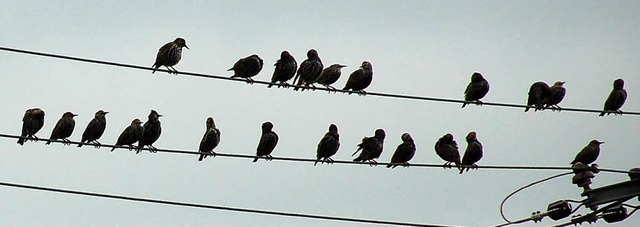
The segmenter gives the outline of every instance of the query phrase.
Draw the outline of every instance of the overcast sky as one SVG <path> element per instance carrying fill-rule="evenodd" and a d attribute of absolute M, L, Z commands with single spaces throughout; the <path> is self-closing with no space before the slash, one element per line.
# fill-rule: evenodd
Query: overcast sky
<path fill-rule="evenodd" d="M 528 87 L 535 81 L 566 81 L 567 94 L 560 106 L 601 109 L 615 79 L 624 78 L 629 97 L 622 110 L 640 111 L 640 78 L 637 73 L 640 60 L 640 1 L 219 1 L 180 2 L 176 1 L 9 1 L 0 10 L 0 46 L 151 66 L 160 46 L 182 36 L 191 49 L 185 50 L 176 70 L 230 76 L 228 70 L 238 58 L 259 54 L 266 64 L 255 80 L 269 80 L 281 50 L 288 50 L 301 64 L 309 48 L 315 48 L 326 65 L 338 63 L 347 65 L 336 87 L 342 87 L 348 77 L 365 59 L 373 64 L 374 79 L 369 91 L 460 99 L 473 71 L 481 72 L 489 81 L 492 89 L 483 101 L 525 104 Z M 100 141 L 112 145 L 125 127 L 136 117 L 146 121 L 151 108 L 162 114 L 163 133 L 154 146 L 161 148 L 197 150 L 208 116 L 214 117 L 223 137 L 217 152 L 254 155 L 260 133 L 260 123 L 271 121 L 281 140 L 272 155 L 276 156 L 314 158 L 317 144 L 331 123 L 338 125 L 342 146 L 333 159 L 348 161 L 363 136 L 372 136 L 376 128 L 384 128 L 388 136 L 380 161 L 388 162 L 404 131 L 413 136 L 418 149 L 412 163 L 442 164 L 432 146 L 445 133 L 453 133 L 462 151 L 466 146 L 465 135 L 474 129 L 486 150 L 480 165 L 567 166 L 579 150 L 594 138 L 606 142 L 597 163 L 603 168 L 627 170 L 639 165 L 638 115 L 600 117 L 592 113 L 533 111 L 526 113 L 519 109 L 472 105 L 463 109 L 457 104 L 314 92 L 299 92 L 237 82 L 172 75 L 4 52 L 0 52 L 2 67 L 0 133 L 19 134 L 25 109 L 39 107 L 46 111 L 46 123 L 37 136 L 48 138 L 57 120 L 66 110 L 79 114 L 72 140 L 77 141 L 97 110 L 107 110 L 107 129 Z M 333 164 L 313 167 L 311 163 L 271 162 L 219 157 L 197 162 L 197 156 L 141 153 L 103 149 L 28 142 L 22 148 L 12 139 L 0 138 L 0 181 L 234 207 L 446 225 L 487 226 L 503 223 L 498 210 L 500 202 L 510 191 L 559 171 L 479 170 L 460 175 L 455 171 L 436 168 L 389 168 Z M 1 191 L 0 220 L 7 226 L 360 226 L 360 224 L 260 215 L 100 199 L 2 187 Z M 519 220 L 559 199 L 580 199 L 581 189 L 572 184 L 569 176 L 518 193 L 506 205 L 506 217 Z M 599 173 L 594 180 L 593 188 L 628 180 L 625 174 Z M 640 226 L 640 219 L 636 214 L 618 226 Z M 561 223 L 546 219 L 541 223 L 522 226 L 546 226 Z"/>

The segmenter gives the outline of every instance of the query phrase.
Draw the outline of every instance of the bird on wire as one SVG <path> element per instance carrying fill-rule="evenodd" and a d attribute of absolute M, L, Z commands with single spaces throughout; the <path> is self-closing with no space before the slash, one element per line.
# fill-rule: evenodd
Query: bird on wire
<path fill-rule="evenodd" d="M 334 160 L 330 158 L 336 154 L 340 146 L 338 130 L 337 126 L 334 124 L 330 124 L 328 131 L 323 137 L 320 141 L 317 147 L 317 160 L 314 164 L 314 166 L 319 162 L 326 162 L 329 164 L 333 163 Z"/>
<path fill-rule="evenodd" d="M 613 111 L 614 115 L 622 114 L 621 108 L 625 102 L 627 97 L 627 93 L 624 87 L 624 79 L 616 79 L 613 84 L 613 89 L 606 100 L 604 104 L 603 112 L 601 112 L 599 116 L 610 115 Z"/>
<path fill-rule="evenodd" d="M 112 151 L 113 151 L 119 146 L 127 145 L 129 148 L 129 150 L 133 150 L 134 148 L 133 144 L 139 141 L 142 137 L 144 133 L 144 128 L 142 125 L 142 121 L 136 118 L 131 123 L 120 135 L 115 145 L 111 150 Z"/>
<path fill-rule="evenodd" d="M 228 69 L 228 71 L 234 71 L 234 75 L 230 78 L 244 78 L 248 84 L 253 84 L 254 80 L 251 78 L 257 75 L 261 70 L 263 66 L 263 61 L 258 55 L 254 54 L 247 57 L 240 59 L 234 64 L 232 68 Z"/>
<path fill-rule="evenodd" d="M 543 101 L 545 105 L 545 108 L 551 108 L 553 112 L 554 111 L 561 111 L 561 107 L 558 105 L 563 99 L 566 93 L 566 89 L 562 86 L 567 82 L 563 81 L 556 81 L 550 88 L 550 94 Z"/>
<path fill-rule="evenodd" d="M 483 156 L 483 146 L 477 138 L 477 132 L 471 131 L 466 135 L 467 147 L 461 162 L 462 166 L 472 166 L 466 168 L 466 171 L 469 171 L 469 169 L 477 169 L 476 161 L 477 163 Z M 462 167 L 459 173 L 462 174 L 466 167 Z"/>
<path fill-rule="evenodd" d="M 315 88 L 313 84 L 320 75 L 323 69 L 323 64 L 319 56 L 317 51 L 314 49 L 310 49 L 307 53 L 307 59 L 301 63 L 293 82 L 296 86 L 304 86 L 303 91 L 311 85 Z M 294 88 L 295 91 L 299 90 L 299 87 Z"/>
<path fill-rule="evenodd" d="M 367 61 L 363 61 L 360 68 L 351 73 L 345 86 L 342 90 L 346 91 L 353 90 L 348 93 L 350 94 L 354 92 L 358 93 L 360 95 L 366 95 L 366 91 L 363 90 L 368 87 L 372 83 L 373 77 L 373 72 L 371 63 Z"/>
<path fill-rule="evenodd" d="M 282 86 L 286 88 L 290 86 L 287 81 L 294 77 L 297 69 L 297 63 L 295 59 L 287 50 L 281 52 L 280 59 L 274 64 L 275 68 L 271 81 L 271 83 L 280 83 L 276 86 L 280 87 Z M 270 88 L 274 85 L 269 83 L 268 88 Z"/>
<path fill-rule="evenodd" d="M 257 148 L 256 157 L 252 162 L 257 162 L 259 157 L 264 156 L 265 160 L 269 161 L 273 159 L 271 155 L 277 144 L 279 138 L 277 134 L 272 130 L 274 125 L 270 122 L 264 122 L 261 127 L 262 129 L 262 134 Z"/>
<path fill-rule="evenodd" d="M 578 163 L 579 162 L 585 164 L 583 165 L 588 165 L 594 162 L 595 162 L 599 155 L 600 151 L 600 145 L 605 143 L 597 140 L 592 140 L 579 152 L 571 163 L 572 164 Z"/>
<path fill-rule="evenodd" d="M 216 127 L 214 119 L 212 117 L 208 117 L 206 121 L 206 130 L 200 143 L 199 148 L 199 152 L 203 153 L 199 157 L 198 161 L 203 161 L 207 156 L 212 155 L 215 157 L 216 153 L 212 150 L 217 147 L 220 142 L 220 138 L 221 134 L 220 130 Z"/>
<path fill-rule="evenodd" d="M 403 133 L 401 136 L 402 143 L 397 147 L 394 153 L 390 162 L 387 166 L 387 168 L 394 168 L 400 165 L 406 167 L 410 166 L 409 162 L 414 156 L 416 151 L 416 147 L 414 141 L 409 133 Z"/>
<path fill-rule="evenodd" d="M 471 77 L 471 81 L 466 88 L 464 93 L 465 97 L 465 101 L 461 108 L 464 108 L 468 103 L 474 102 L 478 105 L 482 105 L 481 99 L 486 96 L 490 89 L 489 83 L 479 72 L 474 72 Z"/>
<path fill-rule="evenodd" d="M 22 120 L 23 121 L 21 135 L 24 138 L 19 138 L 17 142 L 18 144 L 23 145 L 26 140 L 33 140 L 37 142 L 38 138 L 35 134 L 43 127 L 44 123 L 44 119 L 45 113 L 42 109 L 38 108 L 34 108 L 26 110 Z"/>
<path fill-rule="evenodd" d="M 82 137 L 80 144 L 78 144 L 78 147 L 81 147 L 85 142 L 90 143 L 94 145 L 94 147 L 98 148 L 102 145 L 97 141 L 102 136 L 106 128 L 106 120 L 105 115 L 109 113 L 102 110 L 98 110 L 95 114 L 93 119 L 89 122 L 84 131 Z"/>
<path fill-rule="evenodd" d="M 143 131 L 143 135 L 138 142 L 138 148 L 136 154 L 140 153 L 142 148 L 147 146 L 152 154 L 157 152 L 157 148 L 153 146 L 153 143 L 157 141 L 161 134 L 161 123 L 158 118 L 164 116 L 157 113 L 159 112 L 152 110 L 148 116 L 148 121 L 145 122 L 143 126 L 144 130 Z"/>
<path fill-rule="evenodd" d="M 65 112 L 55 125 L 50 137 L 50 140 L 55 140 L 59 139 L 62 140 L 64 145 L 70 145 L 70 141 L 66 138 L 70 137 L 74 130 L 75 126 L 75 122 L 74 117 L 79 115 L 69 112 Z M 50 145 L 51 141 L 47 141 L 46 145 Z"/>
<path fill-rule="evenodd" d="M 159 67 L 163 66 L 167 67 L 168 73 L 178 74 L 178 71 L 173 67 L 181 60 L 182 50 L 183 46 L 188 49 L 190 48 L 186 45 L 186 41 L 182 38 L 176 38 L 174 41 L 167 43 L 160 48 L 157 54 L 155 62 L 152 67 L 153 67 L 152 75 Z"/>
<path fill-rule="evenodd" d="M 451 168 L 453 162 L 460 171 L 461 169 L 461 162 L 457 144 L 452 134 L 448 133 L 443 136 L 443 137 L 439 138 L 435 145 L 435 150 L 437 155 L 445 161 L 444 168 Z"/>
<path fill-rule="evenodd" d="M 316 81 L 317 83 L 322 85 L 326 87 L 327 89 L 331 90 L 336 91 L 336 87 L 330 86 L 337 81 L 340 78 L 341 74 L 341 69 L 345 67 L 346 67 L 346 65 L 336 64 L 332 64 L 332 65 L 324 69 L 319 76 Z"/>
<path fill-rule="evenodd" d="M 535 111 L 542 110 L 544 109 L 544 105 L 547 98 L 551 93 L 551 88 L 544 82 L 539 81 L 541 82 L 536 82 L 531 85 L 528 94 L 527 107 L 526 107 L 524 112 L 526 112 L 530 109 L 530 105 L 535 107 Z"/>
<path fill-rule="evenodd" d="M 377 165 L 377 161 L 375 159 L 379 158 L 383 150 L 384 141 L 386 134 L 383 129 L 377 129 L 372 137 L 364 137 L 361 143 L 357 145 L 358 149 L 351 155 L 354 156 L 361 150 L 359 156 L 352 160 L 355 162 L 369 162 L 371 166 Z"/>

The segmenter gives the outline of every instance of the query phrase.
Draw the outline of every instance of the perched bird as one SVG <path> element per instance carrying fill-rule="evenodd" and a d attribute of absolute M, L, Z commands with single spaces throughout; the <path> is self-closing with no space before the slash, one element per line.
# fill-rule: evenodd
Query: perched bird
<path fill-rule="evenodd" d="M 487 80 L 483 78 L 481 74 L 477 72 L 474 72 L 471 77 L 471 81 L 468 85 L 464 93 L 465 97 L 465 101 L 462 107 L 463 109 L 467 104 L 474 101 L 477 105 L 481 105 L 483 103 L 479 100 L 482 98 L 489 92 L 490 86 Z"/>
<path fill-rule="evenodd" d="M 337 81 L 341 75 L 341 69 L 347 65 L 335 64 L 333 64 L 322 71 L 320 75 L 317 79 L 316 82 L 326 87 L 327 89 L 336 90 L 336 88 L 332 86 L 331 85 Z"/>
<path fill-rule="evenodd" d="M 269 161 L 272 160 L 271 154 L 277 144 L 278 140 L 278 135 L 272 130 L 274 125 L 270 122 L 264 122 L 262 125 L 262 133 L 257 149 L 256 158 L 252 162 L 257 162 L 259 156 L 265 156 L 265 159 Z"/>
<path fill-rule="evenodd" d="M 565 85 L 565 81 L 558 81 L 554 83 L 554 85 L 550 87 L 550 91 L 551 91 L 550 95 L 543 101 L 547 108 L 551 107 L 553 111 L 557 110 L 560 111 L 561 107 L 557 105 L 563 100 L 563 99 L 566 93 L 566 89 L 563 86 L 564 83 Z"/>
<path fill-rule="evenodd" d="M 70 145 L 70 141 L 66 138 L 70 137 L 74 130 L 75 125 L 75 121 L 73 118 L 79 115 L 69 112 L 65 112 L 56 124 L 51 134 L 50 139 L 50 140 L 54 140 L 61 139 L 65 145 Z M 46 145 L 50 144 L 51 142 L 52 141 L 47 141 Z"/>
<path fill-rule="evenodd" d="M 551 93 L 551 88 L 544 82 L 534 82 L 536 83 L 532 84 L 529 90 L 528 95 L 527 107 L 525 108 L 525 112 L 526 112 L 531 108 L 528 106 L 535 106 L 535 111 L 542 110 L 544 107 L 545 101 L 547 98 Z"/>
<path fill-rule="evenodd" d="M 234 78 L 238 77 L 243 78 L 248 82 L 246 83 L 252 84 L 254 80 L 250 77 L 256 76 L 261 70 L 263 66 L 263 61 L 258 55 L 254 54 L 253 55 L 240 59 L 236 62 L 232 68 L 228 69 L 228 71 L 234 71 L 234 75 L 230 78 Z"/>
<path fill-rule="evenodd" d="M 81 147 L 85 142 L 89 143 L 93 143 L 96 148 L 101 145 L 97 140 L 101 137 L 104 132 L 106 128 L 106 120 L 105 116 L 108 112 L 102 111 L 104 110 L 100 110 L 95 113 L 94 119 L 91 120 L 83 132 L 81 141 L 78 147 Z"/>
<path fill-rule="evenodd" d="M 376 165 L 377 163 L 375 159 L 379 158 L 383 150 L 384 141 L 386 134 L 383 129 L 377 129 L 375 132 L 373 137 L 364 137 L 361 143 L 357 145 L 358 149 L 351 155 L 353 156 L 360 151 L 361 151 L 360 155 L 353 160 L 355 162 L 370 162 L 371 165 Z"/>
<path fill-rule="evenodd" d="M 371 63 L 367 61 L 363 61 L 359 69 L 351 73 L 349 78 L 343 90 L 352 90 L 359 94 L 364 95 L 367 93 L 363 90 L 371 84 L 373 77 L 373 72 Z M 353 92 L 349 92 L 350 95 Z"/>
<path fill-rule="evenodd" d="M 574 163 L 580 162 L 586 165 L 588 165 L 594 162 L 595 162 L 599 155 L 600 151 L 600 144 L 601 144 L 605 143 L 597 140 L 591 140 L 588 145 L 587 145 L 579 152 L 571 163 L 572 164 L 576 164 Z"/>
<path fill-rule="evenodd" d="M 451 163 L 455 163 L 456 166 L 460 171 L 461 167 L 460 155 L 459 153 L 457 144 L 452 134 L 447 133 L 436 142 L 435 147 L 436 154 L 441 158 L 447 162 L 444 164 L 445 168 L 451 168 Z"/>
<path fill-rule="evenodd" d="M 138 142 L 138 148 L 136 153 L 139 153 L 144 146 L 148 146 L 151 153 L 156 153 L 158 149 L 153 146 L 153 142 L 157 141 L 161 134 L 161 123 L 158 118 L 163 116 L 159 114 L 154 110 L 152 110 L 148 116 L 148 120 L 143 126 L 144 130 L 143 131 L 143 135 Z"/>
<path fill-rule="evenodd" d="M 126 127 L 124 131 L 121 133 L 115 145 L 111 150 L 111 152 L 115 150 L 117 146 L 121 145 L 125 145 L 129 146 L 129 150 L 135 149 L 134 148 L 133 144 L 139 141 L 142 137 L 144 133 L 144 126 L 143 128 L 142 123 L 139 119 L 135 118 L 131 123 L 130 126 Z"/>
<path fill-rule="evenodd" d="M 416 149 L 415 143 L 409 133 L 403 133 L 401 137 L 403 142 L 397 147 L 394 153 L 390 162 L 391 164 L 387 165 L 387 168 L 394 168 L 399 165 L 406 167 L 410 166 L 409 165 L 408 161 L 410 161 L 413 157 L 415 155 Z"/>
<path fill-rule="evenodd" d="M 328 131 L 320 141 L 317 147 L 317 160 L 314 164 L 314 166 L 319 162 L 323 162 L 332 163 L 331 155 L 332 156 L 336 154 L 340 146 L 338 130 L 337 126 L 335 124 L 331 124 Z"/>
<path fill-rule="evenodd" d="M 152 71 L 152 75 L 160 66 L 165 66 L 170 73 L 178 74 L 178 72 L 173 66 L 177 64 L 181 59 L 182 48 L 184 47 L 188 49 L 186 42 L 183 38 L 176 38 L 174 41 L 167 43 L 160 48 L 157 54 L 155 62 L 153 66 L 154 70 Z"/>
<path fill-rule="evenodd" d="M 624 87 L 624 79 L 616 79 L 613 84 L 613 89 L 608 97 L 605 102 L 603 112 L 599 116 L 605 116 L 605 112 L 608 115 L 612 113 L 606 111 L 611 111 L 615 113 L 613 115 L 622 114 L 621 108 L 625 102 L 627 97 L 627 93 Z"/>
<path fill-rule="evenodd" d="M 293 82 L 295 84 L 298 86 L 304 85 L 306 87 L 313 84 L 321 73 L 323 69 L 323 64 L 316 50 L 311 48 L 307 53 L 307 59 L 301 63 Z M 298 90 L 299 88 L 295 86 L 294 90 Z"/>
<path fill-rule="evenodd" d="M 273 83 L 279 82 L 278 87 L 282 86 L 287 87 L 290 85 L 285 81 L 287 81 L 294 77 L 297 69 L 297 63 L 295 59 L 287 50 L 281 52 L 280 59 L 274 64 L 275 68 L 271 81 Z M 269 84 L 268 87 L 269 88 L 273 86 L 273 84 Z"/>
<path fill-rule="evenodd" d="M 26 110 L 22 120 L 23 122 L 22 128 L 21 137 L 27 137 L 27 139 L 32 139 L 37 140 L 38 138 L 34 135 L 44 126 L 44 119 L 45 113 L 42 109 L 36 108 Z M 17 144 L 23 145 L 25 141 L 25 138 L 19 138 Z"/>
<path fill-rule="evenodd" d="M 461 162 L 462 165 L 473 166 L 470 168 L 466 168 L 466 170 L 477 168 L 476 162 L 477 162 L 482 158 L 483 154 L 483 148 L 482 144 L 478 141 L 476 132 L 472 131 L 467 134 L 466 139 L 467 143 L 467 147 Z M 465 169 L 463 166 L 460 170 L 461 175 Z"/>
<path fill-rule="evenodd" d="M 220 141 L 220 137 L 221 135 L 220 131 L 216 126 L 213 118 L 208 116 L 206 123 L 206 130 L 204 135 L 200 143 L 199 148 L 199 152 L 203 153 L 199 157 L 198 161 L 203 161 L 209 154 L 214 156 L 217 154 L 212 150 L 217 147 Z"/>

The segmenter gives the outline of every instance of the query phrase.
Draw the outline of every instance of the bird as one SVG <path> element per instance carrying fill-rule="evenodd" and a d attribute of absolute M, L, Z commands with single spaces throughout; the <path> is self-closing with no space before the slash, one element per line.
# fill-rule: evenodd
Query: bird
<path fill-rule="evenodd" d="M 157 148 L 153 147 L 153 143 L 157 141 L 161 134 L 161 123 L 158 118 L 163 116 L 156 111 L 152 109 L 149 115 L 148 114 L 148 119 L 143 126 L 144 130 L 143 131 L 143 135 L 138 142 L 138 148 L 136 154 L 138 154 L 144 146 L 148 146 L 150 152 L 155 153 L 157 152 Z"/>
<path fill-rule="evenodd" d="M 467 167 L 466 171 L 477 168 L 476 162 L 477 162 L 482 158 L 483 154 L 483 146 L 477 138 L 477 132 L 471 131 L 466 135 L 467 147 L 461 162 L 462 166 L 472 166 L 471 168 Z M 462 174 L 465 169 L 465 167 L 460 168 L 460 174 Z"/>
<path fill-rule="evenodd" d="M 83 133 L 81 141 L 78 145 L 80 148 L 85 142 L 94 144 L 97 149 L 101 144 L 97 141 L 103 134 L 106 128 L 106 120 L 105 116 L 108 112 L 102 110 L 98 110 L 95 114 L 93 119 L 89 122 Z"/>
<path fill-rule="evenodd" d="M 51 133 L 50 140 L 55 140 L 60 139 L 62 140 L 64 145 L 70 145 L 70 141 L 66 138 L 70 137 L 74 130 L 75 126 L 75 121 L 73 118 L 78 115 L 71 112 L 65 112 L 56 124 L 54 128 Z M 51 141 L 47 141 L 46 145 L 50 145 Z"/>
<path fill-rule="evenodd" d="M 627 93 L 624 87 L 624 79 L 616 79 L 613 84 L 613 89 L 610 94 L 606 100 L 604 104 L 603 112 L 601 112 L 599 116 L 604 116 L 605 114 L 610 115 L 613 111 L 614 115 L 622 114 L 621 108 L 625 102 L 627 97 Z"/>
<path fill-rule="evenodd" d="M 257 162 L 259 156 L 265 156 L 265 159 L 269 161 L 273 159 L 271 155 L 272 152 L 276 146 L 279 138 L 277 134 L 272 130 L 274 125 L 270 122 L 264 122 L 261 127 L 262 127 L 262 133 L 257 149 L 256 158 L 252 162 Z"/>
<path fill-rule="evenodd" d="M 258 55 L 254 54 L 247 57 L 239 59 L 232 67 L 226 71 L 234 71 L 234 75 L 230 77 L 235 78 L 237 77 L 244 78 L 248 84 L 251 84 L 255 81 L 250 77 L 256 76 L 261 70 L 263 66 L 263 61 Z"/>
<path fill-rule="evenodd" d="M 133 144 L 139 141 L 142 137 L 144 133 L 144 128 L 142 125 L 142 121 L 136 118 L 131 123 L 120 135 L 115 145 L 110 151 L 114 151 L 119 145 L 125 145 L 129 146 L 129 150 L 135 149 L 134 148 Z"/>
<path fill-rule="evenodd" d="M 318 52 L 314 49 L 310 49 L 307 53 L 307 59 L 301 63 L 293 82 L 293 84 L 300 86 L 304 85 L 306 87 L 313 84 L 321 73 L 323 69 L 323 63 L 319 57 Z M 300 87 L 295 87 L 294 90 L 297 91 Z M 301 90 L 304 91 L 305 87 Z"/>
<path fill-rule="evenodd" d="M 572 162 L 569 164 L 574 164 L 578 162 L 588 165 L 594 162 L 595 162 L 599 155 L 600 151 L 600 144 L 601 144 L 605 143 L 597 140 L 591 140 L 576 156 Z"/>
<path fill-rule="evenodd" d="M 406 167 L 410 167 L 408 162 L 412 159 L 416 151 L 416 147 L 414 141 L 408 132 L 401 135 L 401 139 L 403 142 L 396 148 L 389 165 L 388 163 L 387 168 L 394 168 L 400 165 Z"/>
<path fill-rule="evenodd" d="M 539 81 L 532 84 L 529 90 L 528 95 L 527 107 L 526 107 L 524 112 L 527 112 L 530 108 L 530 106 L 535 106 L 535 111 L 542 110 L 544 107 L 545 102 L 544 102 L 550 94 L 551 92 L 551 88 L 544 82 Z"/>
<path fill-rule="evenodd" d="M 332 86 L 331 85 L 337 81 L 340 78 L 341 74 L 341 69 L 345 67 L 346 67 L 346 65 L 336 64 L 332 64 L 332 65 L 324 69 L 319 76 L 316 81 L 318 83 L 335 92 L 336 88 Z"/>
<path fill-rule="evenodd" d="M 155 62 L 152 67 L 153 67 L 152 75 L 159 68 L 162 66 L 165 66 L 170 74 L 172 73 L 177 74 L 178 72 L 173 66 L 177 64 L 181 60 L 182 48 L 184 47 L 189 49 L 184 39 L 177 37 L 174 41 L 164 44 L 159 50 L 157 54 Z"/>
<path fill-rule="evenodd" d="M 364 95 L 367 93 L 363 90 L 371 84 L 373 77 L 373 72 L 371 63 L 367 61 L 363 61 L 360 68 L 351 73 L 345 86 L 342 90 L 351 90 L 358 93 L 360 95 Z M 353 92 L 349 92 L 350 95 Z"/>
<path fill-rule="evenodd" d="M 360 155 L 352 160 L 355 162 L 369 162 L 371 166 L 377 165 L 377 161 L 375 159 L 379 158 L 383 150 L 384 141 L 386 134 L 383 129 L 376 129 L 373 137 L 364 137 L 361 143 L 357 145 L 358 149 L 351 155 L 353 156 L 360 151 Z"/>
<path fill-rule="evenodd" d="M 330 124 L 328 131 L 323 137 L 320 141 L 317 147 L 317 160 L 314 164 L 314 166 L 319 162 L 323 162 L 332 163 L 334 159 L 331 159 L 331 156 L 335 155 L 339 149 L 340 146 L 338 130 L 337 126 L 334 124 Z"/>
<path fill-rule="evenodd" d="M 474 102 L 478 105 L 482 105 L 481 98 L 485 97 L 488 92 L 489 92 L 490 88 L 489 82 L 478 72 L 474 72 L 471 77 L 471 81 L 466 88 L 464 93 L 465 97 L 465 101 L 462 106 L 463 109 L 469 102 Z"/>
<path fill-rule="evenodd" d="M 275 68 L 271 81 L 273 83 L 279 82 L 278 87 L 282 86 L 286 88 L 290 86 L 286 81 L 287 81 L 294 77 L 297 69 L 297 63 L 295 59 L 287 50 L 281 52 L 280 59 L 274 64 Z M 273 86 L 273 84 L 269 84 L 268 87 L 269 88 Z"/>
<path fill-rule="evenodd" d="M 35 134 L 43 127 L 44 123 L 44 119 L 45 113 L 42 109 L 38 108 L 34 108 L 26 110 L 22 120 L 23 122 L 22 127 L 21 138 L 19 138 L 17 144 L 24 145 L 25 140 L 31 139 L 38 140 L 38 138 Z"/>
<path fill-rule="evenodd" d="M 208 117 L 206 121 L 206 130 L 200 143 L 199 148 L 199 152 L 203 153 L 199 157 L 198 161 L 203 161 L 209 154 L 214 156 L 217 154 L 212 150 L 217 147 L 220 141 L 221 132 L 216 126 L 213 117 Z"/>
<path fill-rule="evenodd" d="M 550 88 L 550 93 L 543 102 L 544 102 L 546 108 L 550 107 L 553 111 L 558 110 L 560 112 L 561 108 L 558 104 L 562 101 L 566 93 L 566 89 L 562 86 L 567 82 L 563 81 L 556 81 Z"/>
<path fill-rule="evenodd" d="M 444 137 L 439 138 L 435 145 L 435 150 L 437 155 L 441 158 L 446 161 L 443 168 L 451 168 L 451 163 L 455 163 L 456 166 L 460 171 L 461 167 L 461 162 L 457 144 L 452 134 L 448 133 L 443 136 Z"/>

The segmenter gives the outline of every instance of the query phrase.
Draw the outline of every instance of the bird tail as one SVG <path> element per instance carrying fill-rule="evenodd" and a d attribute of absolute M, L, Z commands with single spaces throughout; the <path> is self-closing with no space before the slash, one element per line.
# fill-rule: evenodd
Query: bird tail
<path fill-rule="evenodd" d="M 152 70 L 152 74 L 156 73 L 155 72 L 159 67 L 160 66 L 156 66 L 159 64 L 155 63 L 154 64 L 153 66 L 152 64 L 152 68 L 155 68 Z"/>
<path fill-rule="evenodd" d="M 317 164 L 320 160 L 321 159 L 317 159 L 314 164 L 315 167 Z"/>
<path fill-rule="evenodd" d="M 389 168 L 394 167 L 394 165 L 390 164 L 385 167 Z"/>
<path fill-rule="evenodd" d="M 462 174 L 465 168 L 463 168 L 465 167 L 461 168 L 459 174 Z"/>
<path fill-rule="evenodd" d="M 466 102 L 464 102 L 461 108 L 463 108 L 469 103 Z"/>
<path fill-rule="evenodd" d="M 25 139 L 23 138 L 19 138 L 20 139 L 16 142 L 19 143 L 17 144 L 24 145 Z"/>
<path fill-rule="evenodd" d="M 258 161 L 258 157 L 257 157 L 251 162 L 257 162 Z"/>
<path fill-rule="evenodd" d="M 605 115 L 605 114 L 604 110 L 603 112 L 601 112 L 599 116 L 601 117 Z"/>
<path fill-rule="evenodd" d="M 364 160 L 364 158 L 363 158 L 359 156 L 360 157 L 358 157 L 352 160 L 355 162 L 359 162 Z"/>
<path fill-rule="evenodd" d="M 273 85 L 274 84 L 269 84 L 267 88 L 271 88 Z"/>
<path fill-rule="evenodd" d="M 44 144 L 47 145 L 51 144 L 51 141 L 48 141 Z"/>
<path fill-rule="evenodd" d="M 457 168 L 461 171 L 464 169 L 461 164 L 460 162 L 457 162 L 455 163 Z"/>
<path fill-rule="evenodd" d="M 528 112 L 530 108 L 527 106 L 524 111 L 524 112 Z"/>
<path fill-rule="evenodd" d="M 77 147 L 82 147 L 82 146 L 84 142 L 85 141 L 81 141 L 78 145 Z"/>
<path fill-rule="evenodd" d="M 203 161 L 203 159 L 207 156 L 203 155 L 200 155 L 200 156 L 198 160 L 199 161 Z"/>
<path fill-rule="evenodd" d="M 115 150 L 116 148 L 116 146 L 114 146 L 111 150 L 111 152 Z"/>

